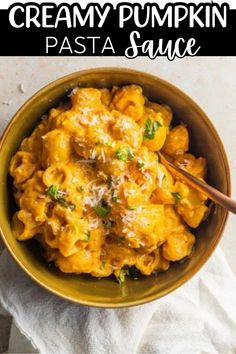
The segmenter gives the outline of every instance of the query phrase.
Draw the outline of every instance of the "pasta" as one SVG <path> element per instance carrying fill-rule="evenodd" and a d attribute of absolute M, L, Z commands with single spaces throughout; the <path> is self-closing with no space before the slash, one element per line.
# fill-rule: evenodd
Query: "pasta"
<path fill-rule="evenodd" d="M 159 161 L 156 151 L 161 150 L 172 158 L 173 163 L 203 180 L 206 176 L 206 160 L 201 157 L 197 158 L 189 152 L 189 136 L 187 127 L 182 124 L 171 127 L 173 115 L 170 106 L 149 101 L 143 94 L 141 87 L 132 85 L 110 89 L 75 88 L 70 95 L 70 102 L 51 109 L 48 115 L 38 125 L 30 136 L 24 139 L 18 151 L 11 160 L 9 171 L 15 187 L 15 198 L 19 208 L 13 217 L 12 228 L 16 239 L 20 241 L 36 238 L 41 244 L 48 262 L 53 262 L 64 273 L 88 273 L 96 277 L 107 277 L 114 274 L 121 283 L 130 272 L 149 275 L 155 272 L 168 270 L 170 263 L 191 256 L 195 240 L 192 229 L 197 228 L 204 219 L 207 212 L 206 197 L 174 177 L 170 173 Z"/>

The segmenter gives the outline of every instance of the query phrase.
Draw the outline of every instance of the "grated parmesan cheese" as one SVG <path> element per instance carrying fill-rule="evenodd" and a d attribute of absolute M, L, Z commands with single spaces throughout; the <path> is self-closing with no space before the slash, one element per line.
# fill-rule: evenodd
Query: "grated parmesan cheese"
<path fill-rule="evenodd" d="M 69 95 L 68 93 L 68 97 L 70 97 L 74 95 L 75 95 L 79 88 L 78 87 L 74 87 L 76 88 L 73 88 L 71 92 L 70 93 Z"/>
<path fill-rule="evenodd" d="M 107 185 L 100 185 L 90 184 L 90 189 L 86 188 L 88 189 L 90 194 L 85 196 L 83 200 L 83 202 L 84 206 L 89 205 L 87 206 L 94 207 L 99 204 L 99 203 L 102 199 L 108 192 L 108 190 L 109 190 Z"/>
<path fill-rule="evenodd" d="M 105 153 L 103 147 L 101 150 L 101 154 L 102 160 L 105 164 L 106 161 L 106 158 Z"/>
<path fill-rule="evenodd" d="M 177 155 L 181 155 L 185 152 L 181 149 L 178 150 L 174 153 Z"/>
<path fill-rule="evenodd" d="M 87 115 L 89 113 L 93 110 L 92 107 L 84 107 L 80 109 L 80 111 L 83 115 Z"/>
<path fill-rule="evenodd" d="M 94 116 L 91 116 L 89 121 L 89 125 L 97 125 L 99 122 L 98 117 L 96 115 L 92 115 Z"/>
<path fill-rule="evenodd" d="M 125 214 L 121 215 L 122 222 L 125 224 L 129 224 L 133 222 L 135 218 L 136 214 L 135 211 L 129 211 L 127 210 Z"/>
<path fill-rule="evenodd" d="M 136 235 L 134 231 L 131 231 L 126 235 L 130 238 L 134 238 Z"/>
<path fill-rule="evenodd" d="M 93 149 L 91 153 L 91 159 L 95 160 L 93 159 L 95 159 L 97 154 L 95 149 Z"/>
<path fill-rule="evenodd" d="M 130 196 L 135 195 L 136 191 L 133 189 L 126 189 L 124 192 L 125 197 L 129 197 Z"/>
<path fill-rule="evenodd" d="M 158 183 L 159 187 L 162 187 L 162 183 L 165 176 L 165 173 L 162 171 L 158 171 Z"/>
<path fill-rule="evenodd" d="M 91 218 L 89 219 L 88 220 L 89 226 L 91 229 L 95 229 L 99 227 L 101 222 L 100 221 L 98 218 Z"/>

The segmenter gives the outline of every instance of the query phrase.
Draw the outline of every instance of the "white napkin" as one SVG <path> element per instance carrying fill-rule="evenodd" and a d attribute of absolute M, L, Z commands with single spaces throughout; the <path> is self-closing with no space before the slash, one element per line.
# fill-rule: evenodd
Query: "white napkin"
<path fill-rule="evenodd" d="M 35 284 L 14 262 L 8 252 L 4 251 L 0 258 L 0 300 L 5 308 L 12 314 L 19 328 L 32 342 L 42 354 L 67 354 L 71 353 L 88 354 L 130 354 L 134 353 L 145 354 L 203 354 L 231 354 L 236 353 L 236 280 L 226 262 L 222 252 L 218 249 L 212 258 L 198 274 L 189 282 L 171 294 L 157 301 L 145 305 L 127 309 L 120 309 L 116 310 L 91 308 L 74 304 L 56 297 Z"/>

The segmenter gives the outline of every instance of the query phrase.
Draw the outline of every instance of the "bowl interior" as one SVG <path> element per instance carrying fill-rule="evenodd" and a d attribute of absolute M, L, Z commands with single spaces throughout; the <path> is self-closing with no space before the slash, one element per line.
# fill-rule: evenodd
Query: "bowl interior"
<path fill-rule="evenodd" d="M 1 232 L 6 243 L 13 256 L 24 269 L 39 283 L 50 290 L 68 299 L 84 304 L 107 307 L 129 306 L 143 303 L 160 297 L 171 291 L 189 279 L 204 263 L 213 251 L 221 235 L 227 215 L 226 211 L 216 205 L 207 219 L 196 231 L 197 241 L 193 257 L 180 264 L 173 264 L 168 271 L 160 274 L 142 278 L 138 281 L 128 280 L 122 288 L 115 282 L 108 279 L 98 279 L 87 276 L 70 275 L 62 273 L 53 268 L 49 268 L 39 254 L 38 249 L 33 241 L 21 243 L 15 240 L 11 232 L 10 223 L 14 204 L 8 176 L 8 168 L 11 157 L 17 150 L 23 138 L 31 132 L 42 115 L 48 112 L 51 107 L 55 106 L 66 93 L 76 86 L 110 87 L 114 85 L 137 84 L 142 86 L 145 94 L 148 98 L 154 101 L 167 103 L 173 109 L 176 120 L 186 122 L 190 133 L 191 151 L 198 156 L 206 157 L 208 164 L 208 182 L 215 187 L 226 194 L 230 194 L 230 179 L 228 165 L 222 144 L 215 130 L 201 109 L 188 97 L 175 87 L 162 80 L 150 75 L 125 69 L 114 69 L 96 69 L 79 72 L 60 79 L 41 90 L 28 101 L 18 112 L 5 133 L 1 143 L 0 152 L 1 167 L 0 172 L 0 222 Z"/>

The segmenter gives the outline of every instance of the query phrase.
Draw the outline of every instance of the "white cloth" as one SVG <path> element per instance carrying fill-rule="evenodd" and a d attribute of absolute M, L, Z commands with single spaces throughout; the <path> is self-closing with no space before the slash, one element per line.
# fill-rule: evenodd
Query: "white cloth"
<path fill-rule="evenodd" d="M 212 258 L 195 277 L 186 284 L 171 294 L 157 301 L 141 306 L 125 309 L 99 309 L 82 306 L 65 301 L 47 292 L 32 281 L 15 263 L 5 249 L 0 258 L 0 300 L 5 308 L 11 313 L 20 329 L 32 342 L 42 354 L 67 354 L 71 353 L 88 354 L 130 354 L 134 353 L 145 354 L 219 354 L 231 354 L 236 353 L 236 279 L 229 268 L 221 251 L 218 249 Z"/>

